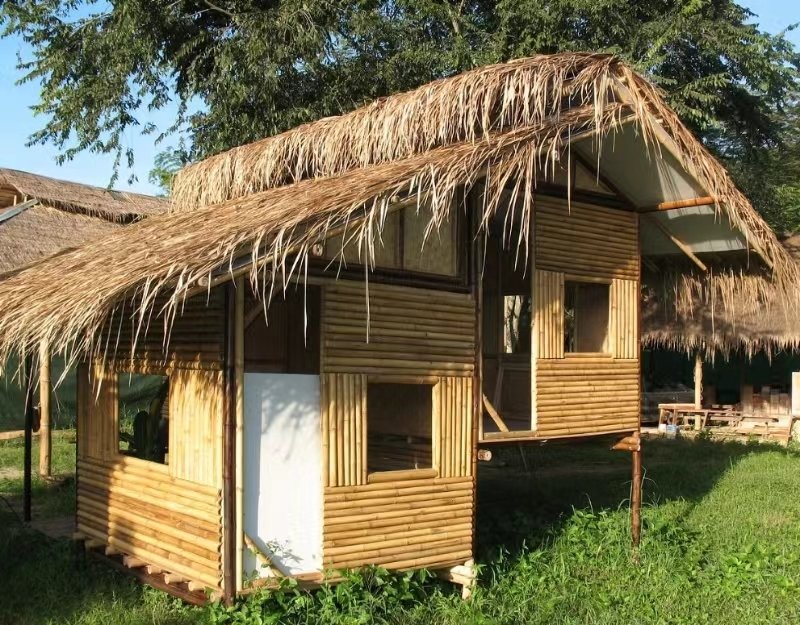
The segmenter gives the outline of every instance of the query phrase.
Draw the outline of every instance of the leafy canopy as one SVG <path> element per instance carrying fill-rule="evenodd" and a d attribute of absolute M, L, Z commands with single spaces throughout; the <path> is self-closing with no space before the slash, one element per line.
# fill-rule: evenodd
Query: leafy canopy
<path fill-rule="evenodd" d="M 27 80 L 41 81 L 41 100 L 35 110 L 48 120 L 31 138 L 32 143 L 54 142 L 65 159 L 82 150 L 114 154 L 117 165 L 134 160 L 123 139 L 130 130 L 167 135 L 178 131 L 187 141 L 188 149 L 180 148 L 181 160 L 199 158 L 288 129 L 300 123 L 350 110 L 368 101 L 483 64 L 531 54 L 573 50 L 605 51 L 617 54 L 658 83 L 681 118 L 721 154 L 754 162 L 780 143 L 787 125 L 782 111 L 798 92 L 800 57 L 783 35 L 769 35 L 748 22 L 755 16 L 732 0 L 497 0 L 179 0 L 159 3 L 148 0 L 6 0 L 0 11 L 4 34 L 22 36 L 31 46 L 32 56 L 21 61 Z M 179 104 L 174 126 L 158 130 L 147 122 L 147 111 L 164 107 L 174 99 Z"/>

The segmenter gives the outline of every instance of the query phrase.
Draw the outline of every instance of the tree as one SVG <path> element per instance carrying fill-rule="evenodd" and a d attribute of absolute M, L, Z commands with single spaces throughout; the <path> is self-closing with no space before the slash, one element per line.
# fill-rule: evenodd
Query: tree
<path fill-rule="evenodd" d="M 192 160 L 284 130 L 300 123 L 352 109 L 364 102 L 478 65 L 541 52 L 588 50 L 613 52 L 656 81 L 666 92 L 670 103 L 689 126 L 723 154 L 746 154 L 780 144 L 782 126 L 776 118 L 798 89 L 800 57 L 783 35 L 770 35 L 747 23 L 755 16 L 731 0 L 497 0 L 186 0 L 180 1 L 118 0 L 112 4 L 95 0 L 6 0 L 0 12 L 5 34 L 18 34 L 31 44 L 34 55 L 22 64 L 29 80 L 42 80 L 41 101 L 36 110 L 49 118 L 32 142 L 53 142 L 67 159 L 81 149 L 108 152 L 131 161 L 121 138 L 131 128 L 155 132 L 140 116 L 142 110 L 162 107 L 174 97 L 180 104 L 177 122 L 167 133 L 186 126 Z M 204 106 L 190 114 L 188 104 L 198 98 Z"/>
<path fill-rule="evenodd" d="M 167 196 L 170 192 L 174 176 L 183 166 L 187 165 L 190 161 L 188 154 L 182 142 L 178 148 L 170 147 L 157 154 L 154 161 L 154 165 L 149 174 L 148 178 L 150 183 L 158 186 L 161 190 L 160 196 Z"/>

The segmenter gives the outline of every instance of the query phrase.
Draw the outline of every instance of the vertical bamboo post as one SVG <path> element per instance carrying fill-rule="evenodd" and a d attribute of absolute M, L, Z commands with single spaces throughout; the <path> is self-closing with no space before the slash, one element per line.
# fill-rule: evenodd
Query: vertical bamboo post
<path fill-rule="evenodd" d="M 637 443 L 632 453 L 632 484 L 631 507 L 631 529 L 632 543 L 634 548 L 638 548 L 640 543 L 641 531 L 641 500 L 642 478 L 642 464 L 640 436 L 638 432 L 634 434 Z"/>
<path fill-rule="evenodd" d="M 40 441 L 39 472 L 41 477 L 47 478 L 51 477 L 51 414 L 50 410 L 51 376 L 50 368 L 51 364 L 48 344 L 44 341 L 40 342 L 39 360 L 39 402 L 40 422 L 39 437 Z"/>
<path fill-rule="evenodd" d="M 536 294 L 537 288 L 535 218 L 535 210 L 531 205 L 529 219 L 529 240 L 528 244 L 530 283 L 530 294 L 531 298 L 530 309 L 531 338 L 530 373 L 531 408 L 531 430 L 535 432 L 538 428 L 537 401 L 537 360 L 539 351 L 538 326 L 536 321 L 538 304 Z"/>
<path fill-rule="evenodd" d="M 243 435 L 244 419 L 244 314 L 245 296 L 245 286 L 243 278 L 239 278 L 235 283 L 234 321 L 235 331 L 234 360 L 235 391 L 236 395 L 235 418 L 235 490 L 236 536 L 235 583 L 237 593 L 243 589 L 244 518 L 243 503 L 244 457 Z"/>
<path fill-rule="evenodd" d="M 474 370 L 472 384 L 472 422 L 469 427 L 472 435 L 470 450 L 472 498 L 472 527 L 471 546 L 473 556 L 477 549 L 475 528 L 477 524 L 477 485 L 478 441 L 483 434 L 483 297 L 481 264 L 484 257 L 485 238 L 479 237 L 476 218 L 477 210 L 475 194 L 471 192 L 467 199 L 468 216 L 468 240 L 473 241 L 468 250 L 470 269 L 471 288 L 475 309 L 474 329 L 475 335 Z"/>
<path fill-rule="evenodd" d="M 23 478 L 23 518 L 25 522 L 31 522 L 31 500 L 32 484 L 31 480 L 32 458 L 32 442 L 34 415 L 34 404 L 33 381 L 32 371 L 33 365 L 33 358 L 27 355 L 25 365 L 25 373 L 23 377 L 23 381 L 25 393 L 25 408 Z"/>
<path fill-rule="evenodd" d="M 694 371 L 694 399 L 695 409 L 700 410 L 702 407 L 703 381 L 703 358 L 700 350 L 697 350 L 695 354 Z"/>
<path fill-rule="evenodd" d="M 222 465 L 223 487 L 222 514 L 222 595 L 224 603 L 231 606 L 235 596 L 236 574 L 236 536 L 240 529 L 236 525 L 235 454 L 236 433 L 235 429 L 236 399 L 235 354 L 235 308 L 235 283 L 228 281 L 225 285 L 225 339 L 224 362 L 225 396 L 223 403 L 223 436 Z"/>

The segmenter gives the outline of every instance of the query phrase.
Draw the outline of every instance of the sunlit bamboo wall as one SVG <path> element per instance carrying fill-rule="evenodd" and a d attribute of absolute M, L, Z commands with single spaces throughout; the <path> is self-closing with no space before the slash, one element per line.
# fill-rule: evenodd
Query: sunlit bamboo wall
<path fill-rule="evenodd" d="M 634 212 L 586 204 L 574 201 L 570 204 L 564 199 L 536 195 L 536 259 L 537 269 L 579 273 L 594 277 L 638 280 L 639 264 L 637 241 L 638 237 L 638 219 Z"/>
<path fill-rule="evenodd" d="M 392 568 L 445 567 L 471 558 L 474 503 L 472 461 L 473 443 L 473 403 L 472 388 L 475 357 L 475 308 L 471 295 L 375 284 L 369 284 L 369 339 L 366 334 L 367 308 L 363 282 L 341 282 L 324 286 L 323 315 L 322 395 L 325 499 L 324 503 L 323 556 L 325 567 L 335 569 L 377 564 Z M 366 389 L 370 380 L 425 383 L 433 385 L 433 469 L 398 473 L 397 478 L 382 473 L 381 481 L 370 483 L 366 465 L 367 417 Z"/>
<path fill-rule="evenodd" d="M 198 585 L 218 589 L 221 584 L 221 520 L 223 373 L 223 310 L 220 292 L 213 291 L 206 310 L 206 296 L 188 302 L 183 315 L 176 319 L 170 338 L 168 357 L 163 357 L 163 324 L 154 320 L 148 333 L 139 339 L 134 359 L 130 359 L 130 331 L 120 331 L 117 358 L 79 367 L 78 402 L 78 530 L 88 538 L 106 545 L 107 551 L 121 553 Z M 118 377 L 132 373 L 168 376 L 170 381 L 169 404 L 169 452 L 167 465 L 124 456 L 118 452 Z"/>
<path fill-rule="evenodd" d="M 325 372 L 402 375 L 471 376 L 474 370 L 475 350 L 475 314 L 474 303 L 469 295 L 369 283 L 369 310 L 363 282 L 340 282 L 326 286 L 323 319 L 323 355 Z"/>
<path fill-rule="evenodd" d="M 536 296 L 536 320 L 538 347 L 536 382 L 537 412 L 537 437 L 555 437 L 632 430 L 639 426 L 639 372 L 638 307 L 639 295 L 638 221 L 636 213 L 574 203 L 569 207 L 566 201 L 540 197 L 537 201 L 536 244 L 537 253 Z M 564 281 L 582 279 L 608 282 L 610 291 L 608 354 L 564 354 Z"/>

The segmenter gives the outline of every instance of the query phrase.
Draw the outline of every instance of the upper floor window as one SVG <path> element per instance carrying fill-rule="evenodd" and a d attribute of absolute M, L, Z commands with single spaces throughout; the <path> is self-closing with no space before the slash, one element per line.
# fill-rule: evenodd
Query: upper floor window
<path fill-rule="evenodd" d="M 609 349 L 610 289 L 610 285 L 605 283 L 566 281 L 564 285 L 564 351 L 568 353 L 607 353 Z"/>

